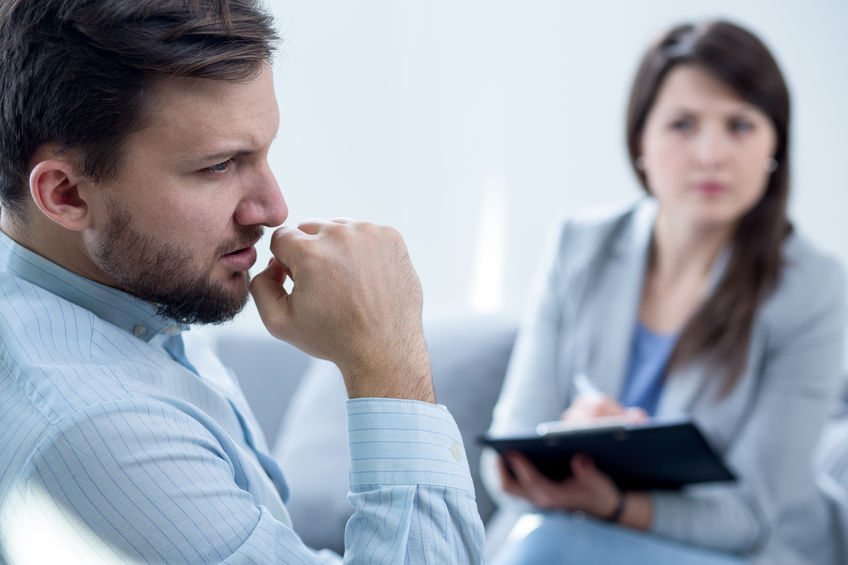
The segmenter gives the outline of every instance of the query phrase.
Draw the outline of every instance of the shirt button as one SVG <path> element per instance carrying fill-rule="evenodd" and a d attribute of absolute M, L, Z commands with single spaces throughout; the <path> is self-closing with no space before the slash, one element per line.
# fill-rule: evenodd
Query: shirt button
<path fill-rule="evenodd" d="M 142 324 L 138 324 L 133 328 L 133 333 L 136 337 L 141 338 L 145 336 L 147 334 L 148 330 L 147 326 L 146 326 Z"/>
<path fill-rule="evenodd" d="M 164 332 L 169 335 L 175 335 L 179 333 L 180 333 L 180 327 L 176 325 L 170 325 L 166 327 L 165 326 Z"/>
<path fill-rule="evenodd" d="M 451 446 L 450 450 L 455 460 L 460 461 L 462 458 L 463 452 L 462 447 L 455 443 Z"/>

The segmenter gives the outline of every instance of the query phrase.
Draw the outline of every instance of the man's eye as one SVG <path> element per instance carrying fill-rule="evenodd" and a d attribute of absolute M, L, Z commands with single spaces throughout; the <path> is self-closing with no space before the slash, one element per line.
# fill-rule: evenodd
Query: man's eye
<path fill-rule="evenodd" d="M 207 169 L 210 173 L 217 174 L 223 173 L 227 171 L 231 166 L 234 160 L 232 158 L 225 161 L 209 167 Z"/>

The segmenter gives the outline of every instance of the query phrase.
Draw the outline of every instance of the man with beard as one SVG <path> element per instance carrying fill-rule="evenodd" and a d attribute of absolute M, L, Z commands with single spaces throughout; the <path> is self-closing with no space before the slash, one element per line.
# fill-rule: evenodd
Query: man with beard
<path fill-rule="evenodd" d="M 236 383 L 210 351 L 186 336 L 189 323 L 218 323 L 234 317 L 252 293 L 269 332 L 339 366 L 347 385 L 353 515 L 346 532 L 346 562 L 409 563 L 480 563 L 483 533 L 458 430 L 447 410 L 435 404 L 428 356 L 421 329 L 421 288 L 400 236 L 393 229 L 341 219 L 278 228 L 270 245 L 275 259 L 250 283 L 248 275 L 263 228 L 281 225 L 288 212 L 266 158 L 279 123 L 270 63 L 275 34 L 269 17 L 251 0 L 0 0 L 0 420 L 0 558 L 10 562 L 26 561 L 40 545 L 55 545 L 63 560 L 186 563 L 336 563 L 340 557 L 306 548 L 294 533 L 285 505 L 289 490 Z M 290 276 L 295 287 L 288 293 L 282 283 Z"/>

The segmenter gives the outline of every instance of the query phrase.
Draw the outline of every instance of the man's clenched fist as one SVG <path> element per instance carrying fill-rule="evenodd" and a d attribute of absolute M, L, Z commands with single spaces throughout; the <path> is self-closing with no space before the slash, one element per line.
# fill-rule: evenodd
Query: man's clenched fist
<path fill-rule="evenodd" d="M 422 329 L 422 295 L 421 286 L 400 234 L 394 229 L 346 219 L 308 221 L 295 228 L 285 226 L 277 229 L 270 244 L 274 258 L 266 269 L 254 278 L 250 288 L 265 326 L 271 334 L 298 347 L 311 355 L 334 362 L 341 370 L 350 397 L 376 397 L 407 398 L 434 402 L 429 360 Z M 289 294 L 283 286 L 286 276 L 290 276 L 295 285 Z"/>

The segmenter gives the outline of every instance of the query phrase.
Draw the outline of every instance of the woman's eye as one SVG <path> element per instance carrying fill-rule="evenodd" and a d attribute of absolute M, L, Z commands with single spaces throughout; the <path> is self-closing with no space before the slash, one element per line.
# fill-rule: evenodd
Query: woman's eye
<path fill-rule="evenodd" d="M 691 130 L 693 127 L 693 123 L 691 119 L 686 118 L 682 118 L 673 121 L 670 125 L 671 129 L 683 132 Z"/>
<path fill-rule="evenodd" d="M 733 119 L 730 123 L 730 128 L 732 132 L 737 133 L 742 133 L 747 132 L 753 129 L 753 124 L 747 120 L 741 119 Z"/>

